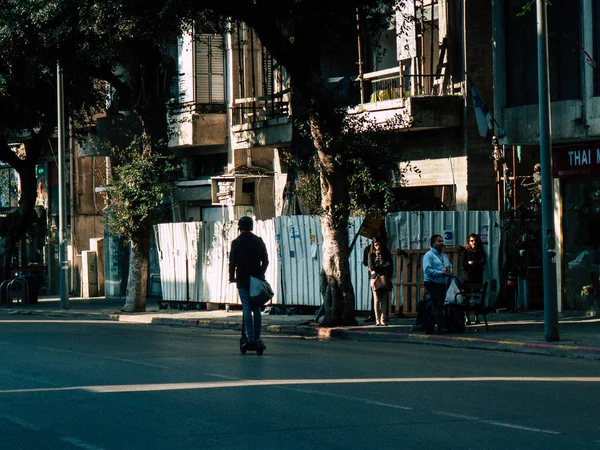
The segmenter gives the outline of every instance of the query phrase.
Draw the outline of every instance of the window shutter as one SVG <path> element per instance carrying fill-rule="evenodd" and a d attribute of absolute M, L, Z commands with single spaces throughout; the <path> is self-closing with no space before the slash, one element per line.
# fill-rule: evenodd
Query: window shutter
<path fill-rule="evenodd" d="M 223 104 L 225 100 L 224 73 L 224 59 L 223 40 L 221 36 L 215 35 L 201 35 L 196 44 L 196 102 L 200 104 Z"/>
<path fill-rule="evenodd" d="M 212 99 L 212 103 L 225 103 L 224 71 L 225 67 L 224 56 L 224 44 L 223 40 L 220 36 L 216 36 L 211 39 L 211 84 L 212 90 L 211 94 Z"/>

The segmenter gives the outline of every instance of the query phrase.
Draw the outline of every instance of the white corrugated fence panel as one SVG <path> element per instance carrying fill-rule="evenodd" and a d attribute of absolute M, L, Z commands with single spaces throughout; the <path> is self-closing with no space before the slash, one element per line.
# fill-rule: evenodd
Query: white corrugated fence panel
<path fill-rule="evenodd" d="M 319 278 L 322 265 L 322 237 L 320 223 L 318 217 L 312 216 L 280 216 L 275 218 L 276 239 L 278 244 L 277 253 L 280 264 L 281 283 L 279 287 L 282 293 L 282 297 L 278 302 L 287 305 L 321 306 L 321 298 L 319 284 Z"/>
<path fill-rule="evenodd" d="M 186 227 L 186 223 L 173 223 L 172 225 L 173 239 L 173 253 L 175 265 L 175 298 L 172 300 L 183 301 L 188 301 L 187 281 L 188 277 L 187 270 L 187 248 Z"/>
<path fill-rule="evenodd" d="M 279 271 L 277 255 L 277 244 L 275 226 L 275 221 L 271 219 L 263 221 L 256 221 L 254 225 L 254 233 L 258 236 L 262 238 L 265 244 L 267 251 L 269 262 L 265 275 L 266 280 L 270 283 L 274 291 L 274 296 L 272 300 L 273 305 L 279 303 L 279 295 L 277 287 L 279 283 Z M 237 221 L 234 228 L 237 230 Z"/>
<path fill-rule="evenodd" d="M 363 264 L 363 253 L 365 248 L 370 244 L 370 240 L 360 236 L 358 236 L 351 254 L 350 253 L 349 261 L 352 283 L 355 295 L 355 309 L 362 311 L 371 311 L 371 291 L 368 270 Z M 349 220 L 348 245 L 351 245 L 352 241 L 359 230 L 364 218 L 362 217 L 351 217 Z"/>
<path fill-rule="evenodd" d="M 163 299 L 168 300 L 176 300 L 175 277 L 175 263 L 173 253 L 173 234 L 170 224 L 158 224 L 155 228 L 157 231 L 156 237 L 157 247 L 159 253 L 158 257 L 161 275 L 161 286 Z"/>
<path fill-rule="evenodd" d="M 203 267 L 203 292 L 202 297 L 204 302 L 219 303 L 239 304 L 239 300 L 235 289 L 235 285 L 229 283 L 228 262 L 228 254 L 232 235 L 235 231 L 230 222 L 205 222 L 202 229 Z"/>
<path fill-rule="evenodd" d="M 189 300 L 193 302 L 200 302 L 202 299 L 200 287 L 202 282 L 201 271 L 197 269 L 201 265 L 200 252 L 200 230 L 202 226 L 202 222 L 187 222 L 185 225 L 185 230 L 187 261 L 188 291 Z"/>

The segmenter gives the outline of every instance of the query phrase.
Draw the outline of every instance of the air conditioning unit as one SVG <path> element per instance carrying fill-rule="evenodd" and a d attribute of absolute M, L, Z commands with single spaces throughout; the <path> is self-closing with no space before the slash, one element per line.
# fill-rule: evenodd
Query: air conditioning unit
<path fill-rule="evenodd" d="M 232 176 L 221 176 L 211 178 L 212 205 L 245 205 L 254 206 L 255 183 L 255 179 L 250 177 Z"/>

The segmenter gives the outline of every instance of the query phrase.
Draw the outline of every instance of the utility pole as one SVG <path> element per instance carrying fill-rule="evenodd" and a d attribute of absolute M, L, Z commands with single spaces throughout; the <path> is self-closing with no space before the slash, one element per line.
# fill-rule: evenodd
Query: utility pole
<path fill-rule="evenodd" d="M 536 0 L 537 19 L 538 77 L 539 107 L 540 150 L 541 178 L 542 185 L 541 198 L 542 230 L 542 254 L 545 338 L 548 342 L 559 341 L 557 297 L 556 286 L 555 241 L 553 194 L 553 188 L 551 148 L 551 122 L 547 34 L 547 0 Z"/>
<path fill-rule="evenodd" d="M 66 253 L 66 221 L 67 217 L 66 200 L 65 156 L 65 124 L 64 103 L 63 80 L 63 71 L 59 63 L 57 63 L 57 105 L 58 127 L 58 179 L 59 201 L 59 225 L 58 229 L 59 245 L 59 281 L 60 303 L 60 309 L 69 309 L 68 275 L 69 265 Z"/>

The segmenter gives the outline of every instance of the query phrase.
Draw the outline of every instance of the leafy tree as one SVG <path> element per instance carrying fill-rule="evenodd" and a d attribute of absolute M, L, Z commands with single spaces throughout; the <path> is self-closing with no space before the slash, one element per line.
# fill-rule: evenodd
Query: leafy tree
<path fill-rule="evenodd" d="M 192 2 L 181 0 L 177 2 L 156 2 L 113 0 L 100 0 L 88 3 L 75 0 L 65 0 L 61 2 L 47 2 L 55 8 L 52 17 L 47 23 L 48 35 L 56 41 L 63 59 L 96 79 L 106 82 L 113 95 L 107 112 L 109 120 L 129 123 L 129 129 L 122 129 L 118 140 L 108 139 L 108 143 L 115 151 L 115 167 L 114 190 L 111 194 L 113 216 L 108 219 L 114 230 L 130 240 L 131 247 L 126 302 L 123 309 L 130 312 L 144 311 L 146 307 L 148 254 L 151 227 L 156 217 L 156 208 L 172 170 L 167 158 L 168 142 L 167 102 L 171 94 L 171 87 L 177 74 L 175 61 L 168 53 L 168 44 L 175 42 L 176 37 L 191 26 L 193 13 Z M 125 121 L 120 111 L 127 111 L 128 115 Z"/>
<path fill-rule="evenodd" d="M 39 21 L 48 16 L 48 11 L 33 2 L 18 0 L 1 0 L 0 6 L 0 159 L 18 172 L 20 183 L 20 195 L 17 207 L 0 219 L 0 279 L 7 279 L 10 275 L 10 265 L 15 245 L 39 217 L 34 214 L 35 201 L 37 193 L 35 167 L 44 151 L 48 151 L 48 144 L 55 132 L 57 123 L 56 84 L 56 72 L 57 50 L 39 29 Z M 82 119 L 82 110 L 93 111 L 97 103 L 94 99 L 95 88 L 88 78 L 80 77 L 69 77 L 72 81 L 66 86 L 66 102 L 74 117 Z M 22 143 L 22 151 L 15 152 L 13 143 Z"/>
<path fill-rule="evenodd" d="M 123 223 L 123 210 L 131 213 L 130 224 L 138 230 L 120 228 L 131 241 L 130 276 L 125 311 L 145 311 L 147 276 L 143 269 L 147 264 L 150 226 L 154 217 L 151 212 L 158 196 L 140 195 L 140 190 L 127 188 L 141 174 L 153 176 L 145 181 L 145 186 L 153 192 L 152 181 L 164 182 L 147 171 L 149 161 L 156 163 L 153 168 L 167 168 L 166 160 L 168 136 L 167 105 L 176 69 L 174 60 L 167 53 L 167 44 L 191 26 L 194 2 L 184 0 L 161 2 L 110 0 L 83 2 L 76 0 L 50 1 L 0 0 L 0 51 L 3 56 L 0 87 L 4 96 L 0 99 L 5 118 L 28 118 L 26 122 L 2 123 L 3 129 L 11 132 L 2 133 L 0 156 L 18 170 L 25 188 L 22 194 L 22 204 L 30 210 L 35 199 L 35 163 L 40 151 L 34 144 L 43 145 L 53 133 L 56 126 L 56 96 L 54 75 L 56 62 L 60 61 L 65 73 L 67 99 L 71 98 L 77 85 L 86 85 L 85 94 L 78 103 L 67 101 L 69 115 L 83 123 L 87 121 L 77 112 L 96 113 L 99 99 L 106 100 L 107 84 L 114 94 L 107 115 L 120 115 L 119 111 L 128 110 L 130 128 L 122 137 L 131 139 L 121 144 L 116 162 L 128 170 L 117 168 L 116 187 L 113 197 L 122 208 L 113 223 Z M 14 157 L 6 145 L 15 135 L 28 133 L 24 163 Z M 168 174 L 171 170 L 165 169 L 160 175 Z"/>
<path fill-rule="evenodd" d="M 331 295 L 331 306 L 326 306 L 324 325 L 329 326 L 356 324 L 354 308 L 355 298 L 350 278 L 348 235 L 348 221 L 351 204 L 349 182 L 353 161 L 345 141 L 337 137 L 343 136 L 346 123 L 346 105 L 329 89 L 322 70 L 324 65 L 347 51 L 355 35 L 357 10 L 364 18 L 365 32 L 377 33 L 386 25 L 393 11 L 396 0 L 350 0 L 341 2 L 332 0 L 241 0 L 234 2 L 225 2 L 214 0 L 204 0 L 199 6 L 246 23 L 255 30 L 261 41 L 277 61 L 285 67 L 290 77 L 295 102 L 303 105 L 315 150 L 320 182 L 323 238 L 323 262 L 324 280 Z"/>
<path fill-rule="evenodd" d="M 146 280 L 148 269 L 147 261 L 148 247 L 148 236 L 151 231 L 151 225 L 161 218 L 161 206 L 165 199 L 165 193 L 172 188 L 172 182 L 178 166 L 172 164 L 171 158 L 156 150 L 156 146 L 147 135 L 135 136 L 128 147 L 124 148 L 113 147 L 112 152 L 117 163 L 112 174 L 112 182 L 113 190 L 109 191 L 110 211 L 107 217 L 108 226 L 113 233 L 126 238 L 134 244 L 131 249 L 132 255 L 130 260 L 139 262 L 130 271 L 128 281 L 128 292 L 137 290 L 134 284 L 140 280 Z"/>

